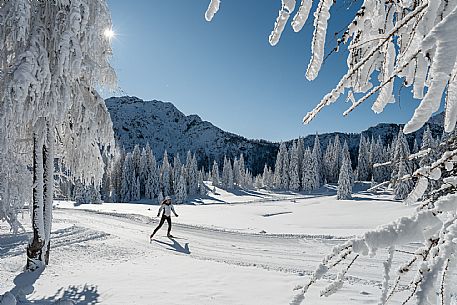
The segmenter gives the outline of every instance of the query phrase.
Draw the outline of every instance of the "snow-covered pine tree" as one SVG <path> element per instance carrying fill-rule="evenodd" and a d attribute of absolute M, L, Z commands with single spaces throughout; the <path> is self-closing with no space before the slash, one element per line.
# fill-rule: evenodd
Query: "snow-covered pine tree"
<path fill-rule="evenodd" d="M 323 159 L 323 155 L 321 146 L 318 134 L 316 133 L 314 140 L 314 143 L 312 152 L 315 156 L 315 157 L 317 164 L 317 171 L 319 179 L 318 181 L 319 185 L 319 188 L 324 182 L 324 176 Z"/>
<path fill-rule="evenodd" d="M 284 146 L 285 148 L 283 152 L 283 156 L 282 160 L 283 160 L 282 170 L 281 177 L 281 181 L 282 189 L 285 190 L 289 190 L 290 182 L 290 155 L 289 151 L 285 145 Z"/>
<path fill-rule="evenodd" d="M 418 138 L 414 138 L 413 145 L 413 147 L 411 151 L 411 154 L 417 154 L 420 150 L 419 145 L 417 139 Z M 419 167 L 419 161 L 418 159 L 415 159 L 411 160 L 411 166 L 412 172 L 415 172 Z"/>
<path fill-rule="evenodd" d="M 332 155 L 333 167 L 331 172 L 332 176 L 332 180 L 330 180 L 334 183 L 338 183 L 339 173 L 342 163 L 342 148 L 340 139 L 339 134 L 336 134 L 336 135 L 333 142 Z"/>
<path fill-rule="evenodd" d="M 425 129 L 423 134 L 421 147 L 421 151 L 434 148 L 434 142 L 429 125 L 426 125 Z M 432 152 L 429 152 L 431 153 L 425 155 L 420 159 L 419 166 L 421 167 L 430 165 L 432 161 Z"/>
<path fill-rule="evenodd" d="M 394 194 L 396 195 L 393 197 L 397 200 L 402 200 L 406 199 L 409 194 L 412 190 L 413 187 L 412 182 L 410 179 L 403 179 L 403 177 L 410 174 L 408 170 L 407 162 L 406 157 L 404 157 L 400 156 L 398 167 L 397 174 L 396 182 L 394 186 Z"/>
<path fill-rule="evenodd" d="M 239 165 L 240 177 L 239 176 L 240 181 L 240 185 L 242 188 L 246 188 L 245 174 L 246 170 L 244 155 L 242 154 L 240 154 L 240 157 L 238 161 Z"/>
<path fill-rule="evenodd" d="M 358 172 L 357 179 L 360 181 L 369 181 L 369 148 L 367 140 L 363 134 L 361 134 L 359 146 L 358 157 L 357 174 Z"/>
<path fill-rule="evenodd" d="M 298 161 L 299 173 L 298 178 L 299 176 L 299 181 L 300 189 L 302 184 L 301 178 L 302 180 L 302 171 L 303 157 L 305 149 L 304 145 L 304 141 L 303 137 L 299 137 L 298 141 L 297 139 L 298 157 Z"/>
<path fill-rule="evenodd" d="M 96 186 L 92 184 L 93 185 L 87 185 L 83 184 L 80 180 L 76 180 L 75 182 L 74 191 L 74 199 L 77 205 L 78 204 L 85 204 L 100 203 L 102 202 L 100 194 L 100 192 Z"/>
<path fill-rule="evenodd" d="M 409 145 L 405 136 L 402 130 L 400 130 L 396 139 L 395 148 L 393 157 L 392 162 L 392 176 L 394 184 L 394 189 L 401 179 L 398 174 L 400 169 L 401 161 L 404 163 L 403 166 L 402 177 L 407 174 L 413 173 L 410 162 L 408 159 L 410 152 Z"/>
<path fill-rule="evenodd" d="M 282 189 L 282 175 L 284 171 L 283 169 L 284 161 L 284 156 L 287 151 L 287 147 L 286 147 L 285 143 L 281 142 L 277 155 L 274 171 L 274 179 L 273 184 L 274 182 L 274 188 L 279 190 Z"/>
<path fill-rule="evenodd" d="M 316 160 L 310 150 L 306 149 L 304 153 L 302 167 L 302 185 L 301 187 L 304 192 L 309 192 L 318 188 L 319 186 L 317 168 Z"/>
<path fill-rule="evenodd" d="M 379 135 L 378 138 L 374 143 L 371 154 L 372 156 L 372 163 L 375 164 L 380 164 L 388 161 L 387 158 L 386 154 L 386 150 L 385 150 L 381 139 Z M 373 181 L 377 183 L 381 183 L 387 180 L 388 179 L 386 173 L 386 166 L 380 166 L 376 167 L 373 167 L 372 175 Z"/>
<path fill-rule="evenodd" d="M 204 196 L 207 195 L 208 191 L 208 190 L 204 182 L 204 179 L 205 175 L 203 170 L 200 170 L 198 174 L 198 191 L 200 196 Z"/>
<path fill-rule="evenodd" d="M 254 185 L 255 189 L 259 190 L 260 189 L 263 187 L 263 181 L 262 174 L 261 176 L 260 174 L 256 176 L 254 181 Z"/>
<path fill-rule="evenodd" d="M 342 165 L 340 169 L 338 182 L 337 197 L 338 200 L 347 200 L 352 198 L 352 174 L 353 174 L 351 162 L 349 154 L 347 142 L 345 142 L 343 146 L 342 157 Z"/>
<path fill-rule="evenodd" d="M 111 189 L 113 190 L 114 194 L 113 193 L 112 198 L 113 202 L 120 201 L 122 197 L 121 195 L 122 185 L 123 170 L 125 158 L 125 153 L 123 148 L 118 148 L 120 149 L 116 149 L 115 155 L 113 160 L 111 180 L 111 185 L 112 183 Z"/>
<path fill-rule="evenodd" d="M 339 170 L 341 163 L 341 145 L 338 133 L 334 138 L 334 139 L 329 141 L 324 155 L 324 160 L 323 164 L 325 169 L 325 179 L 330 183 L 337 183 Z"/>
<path fill-rule="evenodd" d="M 161 191 L 163 196 L 168 196 L 172 195 L 171 183 L 172 175 L 172 169 L 169 163 L 168 158 L 168 154 L 166 150 L 165 151 L 163 157 L 162 164 L 160 168 L 159 182 Z"/>
<path fill-rule="evenodd" d="M 274 188 L 274 184 L 273 181 L 274 175 L 269 167 L 265 163 L 262 177 L 262 187 L 268 190 Z"/>
<path fill-rule="evenodd" d="M 227 190 L 231 190 L 232 189 L 234 185 L 233 170 L 231 162 L 225 155 L 224 158 L 224 162 L 222 176 L 222 187 Z"/>
<path fill-rule="evenodd" d="M 148 170 L 149 172 L 149 166 L 148 168 L 147 164 L 146 148 L 141 149 L 140 163 L 140 167 L 139 165 L 140 171 L 139 182 L 140 192 L 140 196 L 141 198 L 145 197 L 145 186 L 147 182 L 149 175 Z"/>
<path fill-rule="evenodd" d="M 346 159 L 345 158 L 349 160 L 349 166 L 350 164 L 349 171 L 348 169 L 351 184 L 351 188 L 353 186 L 355 182 L 355 178 L 354 171 L 352 168 L 352 163 L 348 146 L 347 141 L 344 141 L 344 142 L 341 153 L 342 154 L 341 159 L 342 160 Z M 340 171 L 341 173 L 341 168 Z"/>
<path fill-rule="evenodd" d="M 299 191 L 301 187 L 299 173 L 300 175 L 301 170 L 299 169 L 300 163 L 299 151 L 297 142 L 294 141 L 294 142 L 291 149 L 290 157 L 289 174 L 290 180 L 289 189 L 293 191 Z"/>
<path fill-rule="evenodd" d="M 234 184 L 241 188 L 241 176 L 239 162 L 237 158 L 236 156 L 233 162 L 233 170 L 234 180 Z"/>
<path fill-rule="evenodd" d="M 189 186 L 188 191 L 189 195 L 193 196 L 198 194 L 198 167 L 197 160 L 195 154 L 193 154 L 191 160 L 190 164 L 190 168 L 187 169 L 187 174 L 188 184 Z"/>
<path fill-rule="evenodd" d="M 227 189 L 228 185 L 228 165 L 227 163 L 228 161 L 226 156 L 224 156 L 222 171 L 221 180 L 221 188 L 226 189 Z"/>
<path fill-rule="evenodd" d="M 137 143 L 134 147 L 132 154 L 133 164 L 134 164 L 134 168 L 136 175 L 135 179 L 136 178 L 141 176 L 141 150 L 138 144 Z"/>
<path fill-rule="evenodd" d="M 133 158 L 132 153 L 127 153 L 125 157 L 122 173 L 121 189 L 120 193 L 120 197 L 123 202 L 128 202 L 132 200 L 133 200 L 133 193 L 134 186 L 136 183 L 135 172 Z"/>
<path fill-rule="evenodd" d="M 220 185 L 220 181 L 219 168 L 218 164 L 216 160 L 215 161 L 214 159 L 213 164 L 211 171 L 212 185 L 214 186 L 218 186 Z"/>
<path fill-rule="evenodd" d="M 254 186 L 254 179 L 251 173 L 248 169 L 245 169 L 245 172 L 243 176 L 244 183 L 244 187 L 247 189 L 252 189 Z"/>
<path fill-rule="evenodd" d="M 133 180 L 132 189 L 132 200 L 136 201 L 141 199 L 140 190 L 140 177 L 134 172 L 134 177 L 137 177 Z"/>
<path fill-rule="evenodd" d="M 173 171 L 172 178 L 172 182 L 173 186 L 177 186 L 179 182 L 179 180 L 181 176 L 181 168 L 183 164 L 182 163 L 180 159 L 179 153 L 177 153 L 174 157 L 173 164 L 173 168 L 172 173 Z M 177 192 L 177 189 L 176 190 Z"/>
<path fill-rule="evenodd" d="M 178 179 L 178 183 L 176 189 L 176 202 L 180 204 L 184 203 L 187 199 L 187 191 L 186 174 L 186 170 L 185 166 L 181 166 L 181 173 L 179 178 Z"/>
<path fill-rule="evenodd" d="M 148 161 L 149 159 L 151 160 L 147 162 L 151 165 L 149 165 L 150 169 L 150 176 L 148 180 L 148 184 L 146 186 L 145 190 L 146 194 L 146 198 L 150 198 L 151 199 L 155 198 L 159 195 L 160 191 L 159 184 L 160 186 L 160 173 L 155 157 L 152 153 L 152 150 L 150 156 L 148 153 Z"/>
<path fill-rule="evenodd" d="M 369 153 L 368 172 L 368 176 L 370 181 L 373 181 L 373 176 L 372 178 L 373 172 L 373 155 L 376 144 L 376 142 L 372 135 L 372 137 L 369 142 Z"/>

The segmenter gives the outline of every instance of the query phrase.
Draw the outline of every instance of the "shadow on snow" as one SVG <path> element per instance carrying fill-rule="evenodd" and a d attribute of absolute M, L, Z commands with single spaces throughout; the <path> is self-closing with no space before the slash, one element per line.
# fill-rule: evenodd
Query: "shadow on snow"
<path fill-rule="evenodd" d="M 67 288 L 61 288 L 52 296 L 28 301 L 26 296 L 32 294 L 34 291 L 34 286 L 44 270 L 44 268 L 40 268 L 34 271 L 25 271 L 16 276 L 13 282 L 15 286 L 11 291 L 6 294 L 10 298 L 14 297 L 18 304 L 55 305 L 55 304 L 64 305 L 94 305 L 100 302 L 100 294 L 97 287 L 98 286 L 85 284 L 84 286 L 71 285 Z"/>
<path fill-rule="evenodd" d="M 185 254 L 190 254 L 189 244 L 187 243 L 184 244 L 184 247 L 178 242 L 173 238 L 169 238 L 173 243 L 166 242 L 155 239 L 153 240 L 158 243 L 170 247 L 166 249 L 173 251 Z"/>

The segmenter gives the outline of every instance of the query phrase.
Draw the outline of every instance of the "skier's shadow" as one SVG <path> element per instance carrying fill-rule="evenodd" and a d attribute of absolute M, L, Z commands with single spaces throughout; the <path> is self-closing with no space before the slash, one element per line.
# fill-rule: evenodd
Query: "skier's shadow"
<path fill-rule="evenodd" d="M 171 247 L 167 249 L 174 251 L 185 254 L 191 254 L 188 243 L 186 243 L 185 242 L 184 247 L 180 244 L 173 238 L 168 238 L 174 243 L 169 243 L 162 241 L 158 240 L 154 240 L 157 242 L 164 245 Z"/>

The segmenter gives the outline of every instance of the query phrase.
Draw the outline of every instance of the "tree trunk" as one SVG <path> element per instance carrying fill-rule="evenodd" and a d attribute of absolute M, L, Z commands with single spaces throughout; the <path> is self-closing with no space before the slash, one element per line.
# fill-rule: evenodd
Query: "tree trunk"
<path fill-rule="evenodd" d="M 33 191 L 32 214 L 32 221 L 33 237 L 29 242 L 27 249 L 27 270 L 32 271 L 45 266 L 49 263 L 50 240 L 52 217 L 53 187 L 54 158 L 53 141 L 53 131 L 50 127 L 49 122 L 33 134 Z"/>
<path fill-rule="evenodd" d="M 47 266 L 49 262 L 50 244 L 50 236 L 52 224 L 52 211 L 53 201 L 54 179 L 54 143 L 53 130 L 48 123 L 46 127 L 46 139 L 45 144 L 43 147 L 43 156 L 44 174 L 43 178 L 44 186 L 44 204 L 43 208 L 44 208 L 43 214 L 44 220 L 44 228 L 46 244 L 44 246 L 46 246 L 44 256 L 45 263 Z"/>

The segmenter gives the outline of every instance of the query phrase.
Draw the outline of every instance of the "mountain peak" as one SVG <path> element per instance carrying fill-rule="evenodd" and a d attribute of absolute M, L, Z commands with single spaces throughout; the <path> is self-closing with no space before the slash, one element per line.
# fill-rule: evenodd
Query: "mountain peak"
<path fill-rule="evenodd" d="M 145 101 L 137 97 L 124 96 L 122 97 L 113 97 L 106 100 L 106 104 L 112 118 L 114 131 L 118 145 L 123 147 L 127 151 L 131 151 L 137 143 L 141 148 L 149 143 L 156 157 L 160 160 L 165 150 L 172 156 L 178 154 L 183 158 L 189 150 L 196 154 L 199 164 L 209 168 L 214 159 L 221 163 L 225 155 L 232 159 L 239 157 L 239 153 L 244 153 L 247 166 L 256 172 L 261 172 L 266 160 L 275 160 L 278 145 L 264 141 L 252 141 L 238 135 L 224 131 L 194 114 L 186 116 L 171 103 L 154 100 L 150 101 Z"/>

